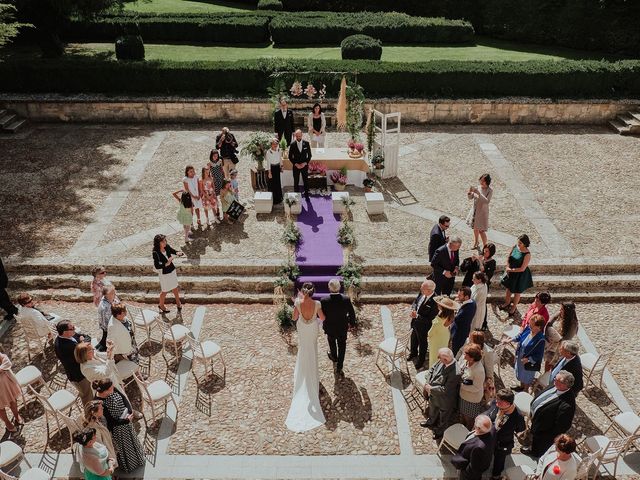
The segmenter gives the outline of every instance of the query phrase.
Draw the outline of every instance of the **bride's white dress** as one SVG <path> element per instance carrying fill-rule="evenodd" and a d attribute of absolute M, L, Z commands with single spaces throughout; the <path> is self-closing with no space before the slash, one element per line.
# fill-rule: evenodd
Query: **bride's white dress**
<path fill-rule="evenodd" d="M 294 376 L 294 386 L 291 404 L 285 423 L 288 429 L 295 432 L 304 432 L 315 428 L 325 423 L 325 419 L 320 405 L 319 396 L 318 349 L 318 336 L 319 330 L 317 314 L 320 308 L 320 302 L 316 301 L 315 309 L 311 319 L 303 318 L 298 299 L 296 305 L 300 314 L 297 322 L 298 342 L 298 348 Z"/>

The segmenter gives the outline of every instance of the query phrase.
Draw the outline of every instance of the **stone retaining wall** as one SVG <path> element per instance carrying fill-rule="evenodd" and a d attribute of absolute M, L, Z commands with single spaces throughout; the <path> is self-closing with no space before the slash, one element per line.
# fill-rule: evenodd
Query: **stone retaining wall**
<path fill-rule="evenodd" d="M 269 123 L 272 113 L 272 104 L 259 100 L 173 99 L 169 100 L 152 98 L 148 99 L 57 99 L 53 100 L 0 98 L 0 105 L 34 121 L 91 122 L 184 122 L 211 121 L 231 123 Z M 401 112 L 403 123 L 464 124 L 603 124 L 624 112 L 640 107 L 640 100 L 604 101 L 574 101 L 512 100 L 438 100 L 414 101 L 384 100 L 369 102 L 367 107 L 371 106 L 386 113 Z M 292 105 L 293 109 L 306 113 L 310 110 L 312 102 L 297 102 Z M 330 101 L 327 106 L 329 110 L 335 107 L 335 102 Z"/>

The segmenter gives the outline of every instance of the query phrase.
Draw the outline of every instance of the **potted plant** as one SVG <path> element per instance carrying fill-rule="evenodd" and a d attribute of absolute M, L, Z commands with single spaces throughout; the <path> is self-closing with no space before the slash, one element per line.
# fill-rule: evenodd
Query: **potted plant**
<path fill-rule="evenodd" d="M 345 189 L 347 182 L 347 172 L 346 167 L 342 167 L 339 171 L 332 172 L 331 176 L 331 180 L 334 184 L 335 189 L 338 191 L 342 191 Z"/>
<path fill-rule="evenodd" d="M 301 240 L 302 235 L 300 230 L 295 223 L 291 220 L 289 220 L 286 225 L 282 235 L 282 240 L 288 248 L 291 256 L 292 256 L 295 249 Z"/>
<path fill-rule="evenodd" d="M 372 165 L 376 176 L 382 176 L 382 174 L 384 167 L 384 155 L 381 153 L 376 153 L 372 158 Z"/>
<path fill-rule="evenodd" d="M 288 158 L 288 148 L 284 136 L 284 134 L 279 143 L 279 147 L 281 151 L 281 156 L 283 160 L 287 160 Z"/>
<path fill-rule="evenodd" d="M 299 205 L 298 198 L 294 196 L 290 196 L 286 195 L 284 200 L 285 206 L 285 212 L 288 219 L 292 213 L 299 214 L 301 208 Z"/>
<path fill-rule="evenodd" d="M 309 164 L 308 169 L 308 184 L 310 189 L 316 189 L 325 190 L 327 187 L 327 181 L 326 176 L 327 170 L 326 166 L 322 163 L 317 161 L 312 160 Z"/>
<path fill-rule="evenodd" d="M 241 151 L 241 154 L 249 156 L 256 162 L 258 171 L 264 171 L 264 161 L 266 152 L 270 148 L 272 136 L 269 134 L 262 132 L 253 132 L 250 136 L 247 142 L 243 147 Z"/>
<path fill-rule="evenodd" d="M 360 289 L 363 266 L 355 261 L 350 260 L 338 270 L 337 274 L 342 276 L 344 287 L 352 301 L 356 301 L 358 297 Z"/>
<path fill-rule="evenodd" d="M 344 259 L 345 263 L 347 263 L 349 259 L 355 243 L 355 236 L 354 231 L 351 225 L 345 220 L 342 223 L 337 233 L 337 240 L 339 244 L 343 247 Z"/>
<path fill-rule="evenodd" d="M 280 333 L 284 339 L 287 345 L 291 345 L 292 335 L 295 328 L 295 323 L 293 320 L 293 308 L 285 302 L 281 306 L 276 313 L 276 319 Z"/>
<path fill-rule="evenodd" d="M 373 191 L 373 187 L 375 183 L 371 178 L 365 178 L 363 181 L 363 185 L 365 192 L 371 192 Z"/>

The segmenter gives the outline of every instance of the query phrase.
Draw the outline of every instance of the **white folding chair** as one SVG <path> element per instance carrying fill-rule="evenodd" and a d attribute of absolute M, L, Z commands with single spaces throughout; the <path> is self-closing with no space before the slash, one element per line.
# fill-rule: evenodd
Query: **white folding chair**
<path fill-rule="evenodd" d="M 177 417 L 178 407 L 170 386 L 164 380 L 158 380 L 151 382 L 144 380 L 136 373 L 134 377 L 142 395 L 142 407 L 141 409 L 144 413 L 144 404 L 146 403 L 150 406 L 152 415 L 149 423 L 153 423 L 160 412 L 159 407 L 161 407 L 162 412 L 166 415 L 167 404 L 170 400 L 173 403 L 176 410 L 176 419 Z"/>
<path fill-rule="evenodd" d="M 162 336 L 161 341 L 163 353 L 165 350 L 165 344 L 169 344 L 172 345 L 175 353 L 175 357 L 178 358 L 178 347 L 181 347 L 191 332 L 190 332 L 189 328 L 181 324 L 176 324 L 169 326 L 165 324 L 161 319 L 157 323 L 160 329 Z"/>
<path fill-rule="evenodd" d="M 463 443 L 470 432 L 463 424 L 457 423 L 450 426 L 443 432 L 443 436 L 438 446 L 438 453 L 444 447 L 451 452 L 455 454 L 462 443 Z"/>
<path fill-rule="evenodd" d="M 0 480 L 49 480 L 52 478 L 48 473 L 41 469 L 36 467 L 34 467 L 20 473 L 20 477 L 16 477 L 4 472 L 0 469 Z"/>
<path fill-rule="evenodd" d="M 121 383 L 123 388 L 125 387 L 133 381 L 134 381 L 134 374 L 138 373 L 140 369 L 139 365 L 132 361 L 124 359 L 116 363 L 116 368 L 118 377 Z"/>
<path fill-rule="evenodd" d="M 31 355 L 34 351 L 36 356 L 41 353 L 44 354 L 45 349 L 49 340 L 49 334 L 43 336 L 39 334 L 37 330 L 28 322 L 22 320 L 19 314 L 15 316 L 17 322 L 22 328 L 27 346 L 28 361 L 31 361 Z"/>
<path fill-rule="evenodd" d="M 146 334 L 146 339 L 140 345 L 151 341 L 151 331 L 158 322 L 162 322 L 160 316 L 157 312 L 131 305 L 127 305 L 127 311 L 131 321 L 133 330 L 135 335 L 137 329 L 140 328 L 144 330 Z"/>
<path fill-rule="evenodd" d="M 607 428 L 604 433 L 605 434 L 612 428 L 624 437 L 628 437 L 629 441 L 629 447 L 636 442 L 636 440 L 640 439 L 640 417 L 632 411 L 625 411 L 615 416 L 610 424 Z"/>
<path fill-rule="evenodd" d="M 614 467 L 613 478 L 616 478 L 617 468 L 619 458 L 625 453 L 629 446 L 631 437 L 619 438 L 611 439 L 603 435 L 597 435 L 586 438 L 583 443 L 590 453 L 595 455 L 594 462 L 596 466 L 596 473 L 593 479 L 597 478 L 601 466 L 613 463 Z"/>
<path fill-rule="evenodd" d="M 599 451 L 589 454 L 581 459 L 578 463 L 576 475 L 575 480 L 589 480 L 590 471 L 597 460 L 597 456 L 599 455 Z"/>
<path fill-rule="evenodd" d="M 508 480 L 537 480 L 537 476 L 534 469 L 527 465 L 519 465 L 517 466 L 511 467 L 505 470 L 504 477 Z"/>
<path fill-rule="evenodd" d="M 379 344 L 375 363 L 377 368 L 379 369 L 384 376 L 386 376 L 399 368 L 395 361 L 404 361 L 406 369 L 407 376 L 409 376 L 408 365 L 406 365 L 407 351 L 408 353 L 412 331 L 410 330 L 409 332 L 399 337 L 391 337 L 384 340 Z M 391 371 L 387 373 L 380 366 L 379 361 L 381 357 L 387 360 L 391 365 Z"/>
<path fill-rule="evenodd" d="M 588 352 L 580 355 L 583 371 L 586 376 L 584 383 L 586 387 L 591 383 L 595 386 L 597 386 L 602 389 L 603 376 L 606 368 L 614 353 L 615 353 L 615 349 L 612 351 L 598 355 Z"/>
<path fill-rule="evenodd" d="M 528 424 L 531 418 L 531 403 L 534 397 L 528 393 L 524 392 L 516 392 L 514 399 L 514 404 L 517 410 L 524 416 Z"/>
<path fill-rule="evenodd" d="M 530 390 L 532 395 L 535 395 L 539 391 L 546 389 L 549 385 L 550 375 L 551 377 L 551 371 L 547 371 L 538 376 L 535 380 Z"/>
<path fill-rule="evenodd" d="M 69 434 L 70 445 L 73 445 L 73 433 L 83 429 L 81 422 L 67 415 L 61 411 L 57 411 L 57 415 L 62 423 L 66 426 Z"/>
<path fill-rule="evenodd" d="M 29 386 L 35 387 L 39 385 L 43 385 L 50 395 L 52 393 L 45 381 L 40 370 L 36 367 L 32 365 L 28 365 L 20 370 L 15 375 L 16 379 L 21 388 L 21 395 L 23 403 L 26 405 L 27 401 L 26 399 L 29 392 L 27 388 Z"/>
<path fill-rule="evenodd" d="M 220 361 L 222 366 L 222 378 L 226 379 L 226 367 L 220 346 L 216 343 L 210 340 L 207 340 L 200 342 L 191 335 L 187 335 L 186 338 L 193 353 L 192 366 L 194 370 L 197 363 L 203 364 L 205 369 L 205 376 L 208 376 L 208 368 L 210 365 L 211 370 L 211 374 L 215 374 L 214 367 L 214 361 L 217 357 Z"/>
<path fill-rule="evenodd" d="M 28 386 L 32 393 L 39 401 L 44 408 L 48 432 L 50 424 L 49 416 L 52 416 L 55 421 L 57 427 L 57 431 L 62 431 L 61 420 L 59 413 L 68 410 L 68 414 L 70 415 L 74 406 L 77 407 L 79 414 L 83 413 L 82 409 L 79 404 L 79 396 L 65 389 L 56 390 L 54 393 L 47 397 L 38 393 L 32 386 Z"/>
<path fill-rule="evenodd" d="M 9 465 L 14 464 L 13 466 L 5 471 L 9 472 L 18 466 L 20 461 L 24 460 L 30 468 L 31 466 L 25 456 L 23 451 L 20 446 L 15 443 L 11 441 L 4 441 L 0 443 L 0 468 L 4 468 Z"/>

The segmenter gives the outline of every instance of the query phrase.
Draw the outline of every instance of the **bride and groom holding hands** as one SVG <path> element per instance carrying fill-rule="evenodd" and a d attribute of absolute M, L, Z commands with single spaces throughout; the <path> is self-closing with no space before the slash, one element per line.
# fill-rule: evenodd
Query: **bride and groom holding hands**
<path fill-rule="evenodd" d="M 333 279 L 328 283 L 330 295 L 319 301 L 313 300 L 314 288 L 310 282 L 304 283 L 294 304 L 293 318 L 296 320 L 298 336 L 298 346 L 294 377 L 294 385 L 291 404 L 285 424 L 289 430 L 296 432 L 308 431 L 325 423 L 324 415 L 321 408 L 319 396 L 318 343 L 319 324 L 321 322 L 329 344 L 328 357 L 333 361 L 336 375 L 343 376 L 342 368 L 345 356 L 347 333 L 356 326 L 355 312 L 350 299 L 340 293 L 340 280 Z"/>

